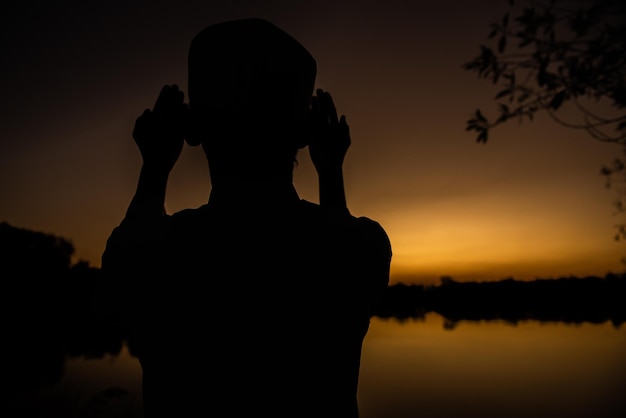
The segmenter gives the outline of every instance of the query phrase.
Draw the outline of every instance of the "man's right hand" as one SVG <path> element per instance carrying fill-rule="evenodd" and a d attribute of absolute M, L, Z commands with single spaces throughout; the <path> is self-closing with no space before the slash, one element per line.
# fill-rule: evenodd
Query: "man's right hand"
<path fill-rule="evenodd" d="M 188 106 L 184 102 L 184 93 L 175 85 L 164 85 L 159 95 L 152 110 L 146 109 L 136 120 L 133 132 L 133 136 L 142 156 L 144 165 L 160 169 L 171 171 L 181 153 L 184 141 L 184 132 L 188 117 Z"/>

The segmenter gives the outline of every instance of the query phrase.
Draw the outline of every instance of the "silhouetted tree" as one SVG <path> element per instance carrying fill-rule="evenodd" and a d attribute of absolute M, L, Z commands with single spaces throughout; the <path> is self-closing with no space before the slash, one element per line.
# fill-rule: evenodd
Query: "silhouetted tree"
<path fill-rule="evenodd" d="M 11 296 L 6 302 L 14 309 L 13 317 L 27 316 L 41 318 L 40 323 L 64 322 L 68 316 L 85 319 L 88 311 L 92 285 L 98 278 L 100 270 L 91 266 L 84 260 L 72 265 L 72 259 L 75 249 L 70 240 L 53 234 L 16 227 L 4 222 L 0 222 L 0 273 L 2 277 L 0 285 L 5 293 Z"/>
<path fill-rule="evenodd" d="M 494 97 L 498 102 L 498 117 L 494 120 L 489 120 L 479 108 L 467 123 L 467 129 L 477 131 L 477 142 L 486 142 L 490 129 L 511 119 L 532 119 L 536 112 L 545 111 L 559 123 L 568 127 L 586 130 L 593 138 L 626 145 L 626 78 L 626 24 L 626 3 L 620 0 L 549 0 L 543 3 L 532 2 L 527 5 L 513 18 L 508 11 L 499 22 L 492 23 L 488 38 L 496 42 L 495 50 L 482 44 L 479 55 L 463 65 L 463 69 L 476 72 L 479 76 L 503 87 Z M 579 123 L 569 123 L 560 118 L 556 111 L 566 102 L 572 102 L 582 114 Z M 589 107 L 593 101 L 610 100 L 611 106 L 618 110 L 616 116 L 593 114 Z"/>
<path fill-rule="evenodd" d="M 476 141 L 482 143 L 487 142 L 491 129 L 512 119 L 532 121 L 535 113 L 544 112 L 564 127 L 584 130 L 594 139 L 619 145 L 626 155 L 626 42 L 626 3 L 622 0 L 546 0 L 542 2 L 529 1 L 517 8 L 513 0 L 509 0 L 510 8 L 499 21 L 492 23 L 487 37 L 494 46 L 481 45 L 479 54 L 461 67 L 501 87 L 494 97 L 497 104 L 497 118 L 488 118 L 480 108 L 467 121 L 466 130 L 477 132 Z M 607 187 L 611 187 L 611 179 L 617 175 L 626 183 L 626 166 L 624 157 L 620 157 L 601 168 L 601 174 L 606 177 Z M 626 212 L 626 189 L 619 189 L 615 205 L 619 213 Z M 576 110 L 574 118 L 566 120 L 561 111 L 566 103 L 569 110 Z M 626 238 L 626 226 L 618 225 L 617 239 Z"/>
<path fill-rule="evenodd" d="M 5 341 L 11 341 L 4 348 L 10 361 L 3 375 L 6 381 L 10 383 L 9 398 L 21 399 L 18 395 L 50 386 L 59 382 L 63 376 L 66 357 L 102 357 L 106 354 L 119 354 L 125 337 L 121 329 L 103 321 L 98 321 L 91 313 L 92 286 L 99 279 L 100 269 L 89 266 L 88 262 L 81 260 L 72 265 L 74 247 L 70 240 L 53 234 L 13 226 L 6 222 L 0 222 L 0 287 L 5 297 L 3 303 L 8 317 L 1 332 Z"/>
<path fill-rule="evenodd" d="M 71 264 L 71 258 L 74 252 L 74 247 L 71 241 L 55 235 L 13 226 L 5 222 L 0 222 L 0 269 L 6 273 L 4 277 L 8 278 L 18 276 L 29 276 L 35 274 L 44 274 L 48 276 L 67 272 Z M 36 276 L 37 280 L 44 278 Z"/>

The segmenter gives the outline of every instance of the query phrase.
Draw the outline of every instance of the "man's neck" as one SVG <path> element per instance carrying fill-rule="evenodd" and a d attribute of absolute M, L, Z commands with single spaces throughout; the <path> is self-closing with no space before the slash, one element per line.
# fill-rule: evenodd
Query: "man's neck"
<path fill-rule="evenodd" d="M 218 205 L 222 207 L 240 207 L 241 205 L 258 207 L 259 206 L 271 208 L 274 207 L 282 207 L 298 201 L 299 197 L 292 183 L 278 183 L 258 184 L 258 181 L 252 180 L 235 184 L 223 184 L 213 185 L 210 193 L 209 202 L 210 205 Z"/>

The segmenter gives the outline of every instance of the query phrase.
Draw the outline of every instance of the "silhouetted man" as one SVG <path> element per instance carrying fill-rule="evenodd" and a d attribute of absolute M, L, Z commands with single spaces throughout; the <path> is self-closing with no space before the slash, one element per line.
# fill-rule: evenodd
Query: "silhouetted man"
<path fill-rule="evenodd" d="M 362 343 L 368 329 L 372 310 L 388 283 L 392 247 L 383 228 L 372 219 L 352 216 L 345 205 L 341 167 L 350 139 L 345 117 L 338 118 L 329 94 L 320 90 L 313 96 L 317 64 L 305 48 L 286 33 L 262 19 L 246 19 L 209 26 L 192 40 L 189 53 L 188 107 L 178 86 L 164 86 L 152 110 L 147 110 L 137 119 L 133 135 L 143 159 L 137 190 L 120 225 L 113 230 L 102 258 L 102 272 L 111 283 L 120 283 L 122 313 L 129 322 L 132 343 L 142 365 L 144 416 L 297 417 L 358 417 L 357 391 Z M 206 155 L 212 184 L 208 204 L 167 215 L 164 206 L 167 178 L 178 158 L 184 143 L 201 146 Z M 300 199 L 291 181 L 298 151 L 308 145 L 320 179 L 320 205 Z"/>

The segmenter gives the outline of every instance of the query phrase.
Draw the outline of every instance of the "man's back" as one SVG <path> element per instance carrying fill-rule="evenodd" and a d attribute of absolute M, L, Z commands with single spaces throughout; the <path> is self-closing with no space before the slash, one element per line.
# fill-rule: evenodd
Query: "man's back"
<path fill-rule="evenodd" d="M 265 413 L 275 416 L 356 416 L 356 395 L 362 342 L 368 329 L 371 307 L 387 285 L 391 252 L 389 241 L 383 229 L 374 221 L 336 212 L 295 198 L 290 205 L 262 212 L 246 209 L 241 211 L 223 210 L 210 204 L 162 218 L 155 223 L 126 221 L 112 235 L 103 259 L 103 269 L 129 273 L 138 280 L 133 307 L 135 344 L 144 370 L 144 408 L 162 411 L 169 408 L 178 414 L 188 406 L 192 412 L 201 407 L 220 410 L 220 416 Z M 116 242 L 129 242 L 129 234 L 136 244 L 132 255 L 120 256 Z"/>

